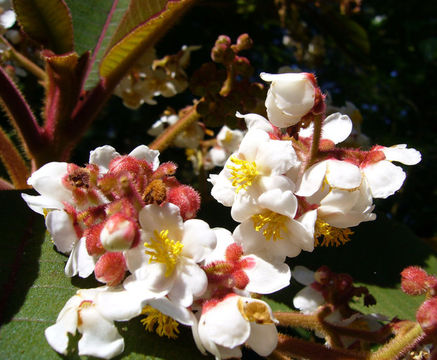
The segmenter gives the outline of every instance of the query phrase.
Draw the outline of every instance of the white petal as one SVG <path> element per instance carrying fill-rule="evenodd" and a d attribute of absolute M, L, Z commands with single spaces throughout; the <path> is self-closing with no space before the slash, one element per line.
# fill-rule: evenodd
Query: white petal
<path fill-rule="evenodd" d="M 28 179 L 27 183 L 33 187 L 37 191 L 41 194 L 55 199 L 59 201 L 71 201 L 72 196 L 70 191 L 65 188 L 62 183 L 62 179 L 67 173 L 67 168 L 68 164 L 64 162 L 51 162 L 46 164 L 32 174 L 32 176 Z"/>
<path fill-rule="evenodd" d="M 16 15 L 14 11 L 12 10 L 7 10 L 1 14 L 0 17 L 0 24 L 3 28 L 7 29 L 13 26 L 16 20 Z"/>
<path fill-rule="evenodd" d="M 68 338 L 67 331 L 64 326 L 63 322 L 58 322 L 53 325 L 45 329 L 45 336 L 47 341 L 52 348 L 56 351 L 62 354 L 67 355 L 67 351 L 69 339 Z M 74 335 L 76 332 L 74 328 L 74 332 L 70 332 Z"/>
<path fill-rule="evenodd" d="M 235 197 L 235 189 L 229 179 L 226 175 L 228 173 L 225 169 L 218 175 L 210 175 L 208 180 L 213 184 L 213 188 L 211 190 L 211 195 L 220 203 L 225 206 L 229 207 L 233 205 Z"/>
<path fill-rule="evenodd" d="M 209 255 L 216 246 L 217 240 L 214 232 L 205 221 L 198 219 L 191 219 L 184 222 L 184 232 L 182 240 L 183 247 L 182 252 L 183 256 L 191 258 L 196 263 L 201 261 L 208 255 Z"/>
<path fill-rule="evenodd" d="M 73 225 L 71 217 L 64 211 L 60 210 L 52 210 L 47 214 L 46 221 L 45 220 L 47 229 L 51 235 L 54 243 L 58 251 L 65 253 L 70 253 L 78 239 L 75 229 Z"/>
<path fill-rule="evenodd" d="M 295 266 L 291 274 L 294 279 L 301 284 L 308 286 L 308 285 L 312 284 L 315 280 L 314 276 L 315 272 L 310 270 L 307 268 L 303 266 L 297 265 L 299 266 Z"/>
<path fill-rule="evenodd" d="M 405 173 L 401 167 L 395 165 L 388 161 L 381 161 L 374 164 L 368 166 L 363 169 L 365 175 L 371 190 L 373 198 L 386 198 L 394 193 L 399 190 L 403 183 L 406 177 Z"/>
<path fill-rule="evenodd" d="M 253 259 L 254 266 L 243 269 L 249 278 L 249 282 L 245 289 L 248 291 L 261 294 L 267 294 L 275 292 L 289 285 L 290 283 L 291 274 L 290 269 L 286 263 L 270 263 L 254 255 L 250 255 L 243 258 Z"/>
<path fill-rule="evenodd" d="M 111 160 L 121 155 L 113 148 L 114 147 L 108 145 L 104 145 L 104 146 L 96 148 L 96 149 L 90 152 L 89 163 L 92 164 L 98 165 L 101 172 L 105 173 L 108 171 Z"/>
<path fill-rule="evenodd" d="M 320 305 L 322 305 L 325 301 L 321 293 L 315 290 L 312 287 L 308 286 L 298 292 L 294 298 L 293 303 L 294 307 L 298 309 L 305 314 L 313 313 Z"/>
<path fill-rule="evenodd" d="M 201 296 L 207 288 L 208 282 L 205 272 L 197 265 L 185 259 L 182 264 L 178 264 L 177 273 L 175 275 L 177 279 L 168 294 L 169 299 L 178 305 L 188 307 L 192 305 L 194 295 L 195 296 Z"/>
<path fill-rule="evenodd" d="M 108 320 L 127 321 L 141 314 L 142 309 L 141 302 L 127 291 L 119 287 L 117 288 L 105 287 L 105 291 L 100 291 L 96 296 L 95 302 L 98 304 L 98 312 Z"/>
<path fill-rule="evenodd" d="M 241 222 L 246 220 L 249 218 L 261 208 L 257 205 L 256 197 L 257 193 L 256 189 L 251 189 L 251 191 L 247 192 L 243 190 L 238 193 L 235 198 L 234 204 L 232 205 L 231 212 L 231 217 L 236 221 Z M 254 194 L 255 196 L 251 195 Z M 254 188 L 254 186 L 251 187 Z"/>
<path fill-rule="evenodd" d="M 192 312 L 185 307 L 172 303 L 168 298 L 164 297 L 161 298 L 148 300 L 147 303 L 148 304 L 162 313 L 174 319 L 181 324 L 189 326 L 193 325 L 196 321 Z"/>
<path fill-rule="evenodd" d="M 305 196 L 305 197 L 313 195 L 321 186 L 323 182 L 327 169 L 327 161 L 323 161 L 313 165 L 307 170 L 305 171 L 298 189 L 295 194 L 299 196 Z"/>
<path fill-rule="evenodd" d="M 345 140 L 350 134 L 352 130 L 352 122 L 349 116 L 341 114 L 337 112 L 328 116 L 324 121 L 322 127 L 322 139 L 328 139 L 332 141 L 336 144 L 340 143 Z"/>
<path fill-rule="evenodd" d="M 79 355 L 86 355 L 109 359 L 123 352 L 124 348 L 124 339 L 121 337 L 112 321 L 110 321 L 105 318 L 96 310 L 94 306 L 80 308 L 80 319 L 82 320 L 81 325 L 78 326 L 78 330 L 82 333 L 82 336 L 78 343 Z"/>
<path fill-rule="evenodd" d="M 268 132 L 272 132 L 273 128 L 272 124 L 266 119 L 262 116 L 258 114 L 252 113 L 243 115 L 237 112 L 235 117 L 242 118 L 245 120 L 247 128 L 250 129 L 259 129 Z"/>
<path fill-rule="evenodd" d="M 329 185 L 334 188 L 347 189 L 352 189 L 356 188 L 360 186 L 362 177 L 360 169 L 356 166 L 350 163 L 344 161 L 334 160 L 328 160 L 327 163 L 326 179 Z"/>
<path fill-rule="evenodd" d="M 297 209 L 297 199 L 291 191 L 286 191 L 284 192 L 277 188 L 264 192 L 258 199 L 258 202 L 261 207 L 268 209 L 272 211 L 289 217 L 294 219 Z"/>
<path fill-rule="evenodd" d="M 297 163 L 297 156 L 290 141 L 275 140 L 271 140 L 267 142 L 259 144 L 259 147 L 256 159 L 257 170 L 261 172 L 264 175 L 281 175 L 285 173 Z"/>
<path fill-rule="evenodd" d="M 80 277 L 85 278 L 89 276 L 94 270 L 95 265 L 96 261 L 97 261 L 95 257 L 89 255 L 86 247 L 86 243 L 85 238 L 81 238 L 78 242 L 73 248 L 66 265 L 65 270 L 65 274 L 70 277 L 74 276 L 78 274 Z"/>
<path fill-rule="evenodd" d="M 275 324 L 258 324 L 251 321 L 251 333 L 249 338 L 246 344 L 251 348 L 258 354 L 262 356 L 268 356 L 276 348 L 278 340 L 278 333 Z"/>
<path fill-rule="evenodd" d="M 167 202 L 162 207 L 154 204 L 147 205 L 139 212 L 139 221 L 143 229 L 148 235 L 153 236 L 153 232 L 156 231 L 169 230 L 168 237 L 172 240 L 177 241 L 181 241 L 183 232 L 183 221 L 181 216 L 179 207 L 171 203 Z"/>
<path fill-rule="evenodd" d="M 129 153 L 129 156 L 132 156 L 139 160 L 144 160 L 151 164 L 152 164 L 152 169 L 155 170 L 159 167 L 159 154 L 160 154 L 158 150 L 153 150 L 144 145 L 140 145 L 133 150 Z"/>
<path fill-rule="evenodd" d="M 209 254 L 205 260 L 205 265 L 210 263 L 214 261 L 224 260 L 227 247 L 235 242 L 231 232 L 224 228 L 212 228 L 215 234 L 217 239 L 216 248 Z"/>
<path fill-rule="evenodd" d="M 45 213 L 44 209 L 62 209 L 64 208 L 63 203 L 55 199 L 42 195 L 38 196 L 34 196 L 23 193 L 21 195 L 22 197 L 26 202 L 29 207 L 34 211 L 42 215 L 46 214 Z"/>
<path fill-rule="evenodd" d="M 260 152 L 260 148 L 265 144 L 269 144 L 270 138 L 268 134 L 264 131 L 257 129 L 252 129 L 247 132 L 242 141 L 238 153 L 234 155 L 240 159 L 245 160 L 251 162 L 257 160 L 258 153 Z M 268 145 L 264 148 L 268 149 Z M 260 164 L 256 163 L 257 167 Z"/>
<path fill-rule="evenodd" d="M 340 211 L 344 213 L 348 211 L 354 207 L 360 196 L 360 190 L 351 191 L 336 189 L 332 189 L 322 200 L 320 204 L 319 210 L 319 214 L 322 215 L 328 214 L 332 212 L 338 212 Z"/>
<path fill-rule="evenodd" d="M 407 149 L 405 144 L 396 145 L 391 147 L 385 147 L 381 149 L 385 155 L 387 160 L 400 162 L 406 165 L 415 165 L 421 161 L 421 153 L 415 149 L 411 148 Z"/>
<path fill-rule="evenodd" d="M 199 333 L 206 337 L 215 343 L 224 347 L 233 348 L 246 342 L 250 334 L 250 324 L 242 316 L 238 308 L 237 303 L 240 296 L 231 296 L 220 302 L 201 316 L 199 323 Z"/>

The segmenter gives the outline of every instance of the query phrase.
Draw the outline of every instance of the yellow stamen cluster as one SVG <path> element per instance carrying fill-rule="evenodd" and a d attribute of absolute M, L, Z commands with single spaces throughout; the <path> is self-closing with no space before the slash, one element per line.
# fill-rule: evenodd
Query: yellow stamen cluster
<path fill-rule="evenodd" d="M 266 239 L 267 240 L 273 239 L 275 241 L 282 238 L 281 231 L 284 233 L 288 233 L 288 230 L 285 224 L 289 219 L 287 216 L 273 212 L 274 211 L 267 210 L 262 213 L 254 215 L 251 218 L 253 222 L 256 231 L 261 231 Z"/>
<path fill-rule="evenodd" d="M 349 236 L 354 233 L 348 228 L 337 228 L 330 225 L 322 220 L 317 219 L 315 226 L 315 231 L 314 236 L 315 242 L 315 246 L 335 246 L 337 247 L 346 243 L 350 241 Z M 323 239 L 321 243 L 319 243 L 319 238 L 323 235 Z"/>
<path fill-rule="evenodd" d="M 232 186 L 236 187 L 236 193 L 238 193 L 241 189 L 245 190 L 252 185 L 255 179 L 259 174 L 256 168 L 256 164 L 254 161 L 250 162 L 246 160 L 239 159 L 234 156 L 231 156 L 230 161 L 235 164 L 235 166 L 229 165 L 226 167 L 231 170 L 231 177 L 228 179 L 232 181 Z"/>
<path fill-rule="evenodd" d="M 144 246 L 150 249 L 145 251 L 146 254 L 150 256 L 149 263 L 156 262 L 162 263 L 166 265 L 166 269 L 165 276 L 167 277 L 171 275 L 178 261 L 181 252 L 183 248 L 183 244 L 178 241 L 170 240 L 168 237 L 168 230 L 163 230 L 159 233 L 155 229 L 154 233 L 154 237 L 150 237 L 150 242 L 144 244 Z"/>
<path fill-rule="evenodd" d="M 178 322 L 170 317 L 163 314 L 159 311 L 148 305 L 146 305 L 142 310 L 142 314 L 147 316 L 139 321 L 144 325 L 146 330 L 150 332 L 156 332 L 160 337 L 165 336 L 169 338 L 177 338 L 179 333 L 178 326 Z"/>

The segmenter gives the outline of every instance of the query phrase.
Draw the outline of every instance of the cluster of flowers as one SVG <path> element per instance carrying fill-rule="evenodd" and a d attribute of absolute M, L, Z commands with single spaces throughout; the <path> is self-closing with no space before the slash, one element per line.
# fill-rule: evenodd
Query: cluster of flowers
<path fill-rule="evenodd" d="M 276 346 L 278 339 L 274 316 L 268 304 L 251 295 L 273 293 L 289 285 L 291 274 L 285 258 L 297 256 L 302 250 L 312 251 L 318 238 L 322 236 L 324 242 L 346 241 L 349 227 L 374 218 L 372 199 L 387 197 L 399 189 L 406 174 L 390 161 L 414 164 L 420 161 L 420 153 L 401 145 L 389 148 L 377 146 L 368 151 L 335 147 L 350 134 L 352 126 L 349 117 L 336 113 L 324 119 L 325 101 L 313 75 L 305 74 L 261 74 L 262 79 L 272 82 L 266 100 L 268 119 L 256 114 L 236 115 L 245 119 L 248 129 L 218 175 L 211 175 L 212 194 L 221 204 L 231 207 L 232 218 L 240 223 L 233 232 L 223 228 L 211 228 L 206 222 L 194 218 L 200 205 L 199 195 L 191 187 L 180 184 L 175 177 L 176 165 L 172 163 L 159 164 L 158 152 L 141 145 L 126 156 L 121 156 L 110 145 L 91 151 L 89 162 L 85 167 L 64 163 L 49 163 L 35 172 L 28 181 L 41 196 L 23 195 L 30 208 L 46 216 L 46 225 L 58 250 L 69 255 L 65 271 L 67 275 L 86 277 L 92 274 L 105 285 L 99 288 L 78 290 L 61 311 L 55 324 L 46 330 L 46 339 L 57 352 L 67 354 L 68 334 L 82 333 L 78 344 L 79 354 L 110 358 L 124 351 L 124 342 L 113 321 L 125 321 L 142 314 L 146 316 L 142 321 L 149 330 L 155 329 L 161 336 L 176 337 L 178 323 L 191 326 L 195 343 L 202 352 L 210 352 L 217 358 L 242 357 L 241 346 L 246 344 L 263 357 L 269 355 Z M 318 122 L 322 124 L 321 137 L 317 135 Z M 314 157 L 315 141 L 319 146 Z"/>
<path fill-rule="evenodd" d="M 145 53 L 137 62 L 128 75 L 125 76 L 115 90 L 114 93 L 123 99 L 124 105 L 129 108 L 136 109 L 144 103 L 154 105 L 158 102 L 153 98 L 157 96 L 171 97 L 185 90 L 188 85 L 188 79 L 184 69 L 188 65 L 191 51 L 197 50 L 199 46 L 183 46 L 181 50 L 175 55 L 168 55 L 161 59 L 156 59 L 156 54 L 153 48 Z"/>

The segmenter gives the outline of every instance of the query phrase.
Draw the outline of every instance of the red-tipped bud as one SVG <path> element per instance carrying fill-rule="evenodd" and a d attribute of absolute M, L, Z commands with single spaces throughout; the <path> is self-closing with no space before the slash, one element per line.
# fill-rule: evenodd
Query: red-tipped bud
<path fill-rule="evenodd" d="M 137 159 L 133 157 L 126 155 L 124 156 L 120 156 L 115 158 L 110 162 L 109 166 L 109 170 L 111 173 L 118 174 L 125 172 L 135 173 L 133 174 L 139 173 L 140 169 L 140 165 Z"/>
<path fill-rule="evenodd" d="M 244 33 L 239 36 L 236 43 L 236 50 L 239 51 L 247 50 L 251 48 L 253 44 L 253 42 L 249 35 L 246 33 Z"/>
<path fill-rule="evenodd" d="M 100 234 L 103 227 L 104 223 L 100 223 L 98 224 L 93 226 L 85 230 L 84 235 L 86 239 L 86 246 L 88 254 L 92 256 L 96 255 L 100 255 L 104 253 L 105 251 L 100 240 Z"/>
<path fill-rule="evenodd" d="M 335 144 L 332 140 L 326 139 L 321 139 L 319 143 L 319 150 L 322 151 L 327 151 L 332 150 L 335 148 Z"/>
<path fill-rule="evenodd" d="M 190 219 L 195 217 L 200 207 L 200 202 L 201 202 L 199 193 L 191 187 L 186 185 L 181 185 L 170 189 L 167 196 L 167 200 L 180 208 L 180 214 L 184 220 Z"/>
<path fill-rule="evenodd" d="M 410 295 L 419 295 L 424 294 L 427 290 L 427 285 L 426 281 L 428 280 L 428 275 L 426 271 L 419 267 L 415 266 L 411 266 L 404 269 L 401 273 L 401 287 L 404 292 Z"/>
<path fill-rule="evenodd" d="M 125 273 L 127 269 L 125 259 L 122 253 L 118 252 L 109 252 L 102 255 L 96 264 L 94 272 L 97 280 L 101 282 L 105 283 L 110 286 L 116 286 L 123 280 Z"/>
<path fill-rule="evenodd" d="M 120 213 L 118 213 L 111 216 L 105 223 L 101 231 L 100 236 L 100 240 L 103 247 L 108 251 L 114 252 L 127 250 L 127 249 L 131 248 L 138 233 L 138 226 L 136 222 Z"/>
<path fill-rule="evenodd" d="M 416 318 L 425 333 L 429 335 L 437 335 L 437 298 L 433 296 L 433 298 L 426 300 L 419 308 L 416 314 Z"/>
<path fill-rule="evenodd" d="M 240 271 L 236 271 L 232 274 L 232 278 L 234 282 L 234 287 L 235 287 L 242 290 L 242 289 L 246 289 L 245 288 L 249 282 L 249 279 L 247 275 L 243 270 L 238 270 Z"/>
<path fill-rule="evenodd" d="M 239 245 L 235 243 L 231 244 L 226 248 L 225 259 L 230 262 L 233 263 L 238 262 L 243 254 L 243 248 Z"/>

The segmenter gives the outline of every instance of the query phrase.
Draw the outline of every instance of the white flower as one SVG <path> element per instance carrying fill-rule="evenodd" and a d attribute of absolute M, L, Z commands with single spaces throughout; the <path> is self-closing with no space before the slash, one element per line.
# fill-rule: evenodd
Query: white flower
<path fill-rule="evenodd" d="M 278 127 L 285 128 L 294 125 L 300 121 L 302 117 L 309 113 L 315 104 L 316 90 L 313 82 L 307 73 L 293 73 L 273 74 L 261 73 L 260 76 L 263 80 L 271 82 L 265 103 L 267 110 L 268 117 L 272 124 Z"/>
<path fill-rule="evenodd" d="M 79 355 L 86 355 L 109 359 L 121 353 L 124 349 L 124 341 L 118 332 L 112 321 L 126 321 L 140 314 L 141 312 L 141 304 L 134 299 L 125 291 L 113 288 L 102 287 L 94 289 L 82 289 L 77 291 L 76 295 L 69 299 L 59 314 L 56 323 L 45 330 L 45 335 L 48 342 L 56 351 L 67 356 L 68 342 L 68 334 L 75 335 L 77 331 L 83 335 L 78 343 Z"/>
<path fill-rule="evenodd" d="M 261 356 L 268 356 L 275 348 L 277 344 L 278 336 L 274 318 L 270 307 L 263 301 L 240 296 L 234 294 L 230 294 L 218 303 L 214 303 L 210 305 L 206 304 L 203 309 L 199 320 L 198 327 L 194 326 L 192 327 L 194 338 L 201 352 L 205 349 L 214 355 L 218 359 L 225 359 L 235 357 L 239 358 L 243 355 L 239 346 L 246 344 Z"/>
<path fill-rule="evenodd" d="M 207 276 L 198 264 L 216 247 L 216 235 L 203 220 L 193 219 L 183 222 L 178 207 L 170 203 L 161 206 L 151 204 L 142 209 L 139 216 L 139 220 L 144 232 L 140 245 L 125 252 L 127 266 L 132 275 L 127 278 L 124 283 L 125 288 L 141 299 L 146 300 L 152 298 L 157 298 L 167 295 L 170 300 L 176 304 L 187 307 L 192 304 L 193 296 L 200 296 L 205 290 L 207 286 Z"/>
<path fill-rule="evenodd" d="M 239 130 L 233 130 L 225 125 L 221 129 L 218 133 L 216 137 L 217 145 L 211 148 L 208 152 L 205 157 L 206 169 L 210 169 L 216 166 L 224 166 L 225 163 L 230 154 L 238 150 L 239 145 L 240 145 L 244 135 L 243 131 Z"/>
<path fill-rule="evenodd" d="M 219 202 L 226 206 L 232 206 L 231 213 L 234 220 L 242 222 L 252 215 L 250 208 L 255 205 L 259 198 L 270 189 L 281 189 L 281 191 L 294 191 L 294 183 L 283 174 L 298 164 L 297 157 L 292 146 L 289 141 L 272 140 L 265 131 L 258 129 L 251 129 L 244 137 L 238 151 L 231 155 L 222 171 L 217 175 L 211 175 L 209 179 L 214 185 L 211 191 L 212 196 Z"/>

